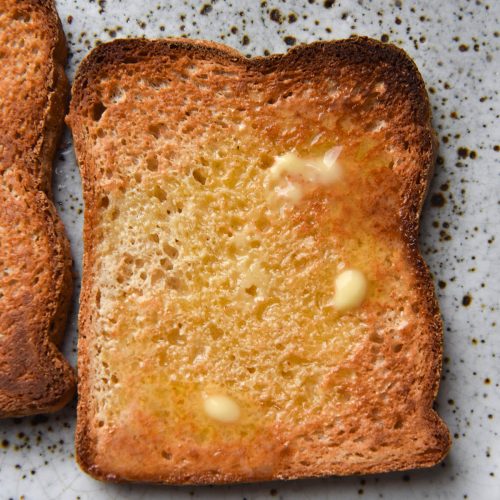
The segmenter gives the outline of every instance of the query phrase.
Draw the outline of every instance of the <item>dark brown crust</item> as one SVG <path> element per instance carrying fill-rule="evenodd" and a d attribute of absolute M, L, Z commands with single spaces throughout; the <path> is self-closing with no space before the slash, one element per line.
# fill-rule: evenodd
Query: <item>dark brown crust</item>
<path fill-rule="evenodd" d="M 41 227 L 46 236 L 46 247 L 38 249 L 44 257 L 41 265 L 51 274 L 45 289 L 30 287 L 28 283 L 21 283 L 22 290 L 26 290 L 28 302 L 20 302 L 10 296 L 7 308 L 0 309 L 0 329 L 8 334 L 0 349 L 2 368 L 0 372 L 0 418 L 57 411 L 73 398 L 76 384 L 74 372 L 56 347 L 62 340 L 69 310 L 72 288 L 71 256 L 69 244 L 62 223 L 50 198 L 52 169 L 52 161 L 61 135 L 69 91 L 69 86 L 64 70 L 67 52 L 64 34 L 52 0 L 26 0 L 16 4 L 16 8 L 28 12 L 36 9 L 41 12 L 45 21 L 43 29 L 47 31 L 51 46 L 49 63 L 51 68 L 46 87 L 46 102 L 42 109 L 32 109 L 33 115 L 41 118 L 33 142 L 15 149 L 24 153 L 19 157 L 10 157 L 11 150 L 7 150 L 1 161 L 1 181 L 3 209 L 2 219 L 8 220 L 9 205 L 15 206 L 23 216 L 22 234 L 11 233 L 22 240 L 18 245 L 25 250 L 26 259 L 32 255 L 32 234 Z"/>
<path fill-rule="evenodd" d="M 350 39 L 330 42 L 320 42 L 296 47 L 286 54 L 248 59 L 225 46 L 209 42 L 174 39 L 148 41 L 144 40 L 117 40 L 94 49 L 81 64 L 74 83 L 70 114 L 67 119 L 73 131 L 83 182 L 86 205 L 84 232 L 85 250 L 80 316 L 79 363 L 79 400 L 76 438 L 77 460 L 82 469 L 97 479 L 112 481 L 145 481 L 182 484 L 191 483 L 206 484 L 321 476 L 333 472 L 324 470 L 306 474 L 300 472 L 283 474 L 267 473 L 254 477 L 220 473 L 200 474 L 193 470 L 190 476 L 168 475 L 162 477 L 128 470 L 126 477 L 115 474 L 96 462 L 94 428 L 89 403 L 92 397 L 89 387 L 89 355 L 87 349 L 87 337 L 92 335 L 88 324 L 91 316 L 89 294 L 92 288 L 92 271 L 93 247 L 92 221 L 95 211 L 91 204 L 94 174 L 83 141 L 82 116 L 88 113 L 94 98 L 92 90 L 103 74 L 120 64 L 138 64 L 175 53 L 239 65 L 248 71 L 264 74 L 277 73 L 291 67 L 302 70 L 309 75 L 316 75 L 315 68 L 328 65 L 360 65 L 385 63 L 395 70 L 387 77 L 398 89 L 398 95 L 412 103 L 409 119 L 419 131 L 419 135 L 411 139 L 418 149 L 419 164 L 404 178 L 404 194 L 400 210 L 404 236 L 407 246 L 408 260 L 415 270 L 417 285 L 424 309 L 422 313 L 428 319 L 429 357 L 432 361 L 422 382 L 426 396 L 422 417 L 430 429 L 436 446 L 419 456 L 399 457 L 388 462 L 367 466 L 335 464 L 335 475 L 376 473 L 434 466 L 446 455 L 450 446 L 450 433 L 431 407 L 439 386 L 442 356 L 442 323 L 431 277 L 418 249 L 419 218 L 432 172 L 436 151 L 436 141 L 431 125 L 430 108 L 424 84 L 416 66 L 402 49 L 367 38 L 355 37 Z"/>

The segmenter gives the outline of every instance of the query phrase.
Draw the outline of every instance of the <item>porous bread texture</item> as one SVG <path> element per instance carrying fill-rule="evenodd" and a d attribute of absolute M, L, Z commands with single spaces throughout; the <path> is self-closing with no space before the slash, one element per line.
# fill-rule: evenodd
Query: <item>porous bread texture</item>
<path fill-rule="evenodd" d="M 71 284 L 69 246 L 64 234 L 64 229 L 52 203 L 43 192 L 29 189 L 13 175 L 3 175 L 0 185 L 0 316 L 0 417 L 21 416 L 54 411 L 65 405 L 72 397 L 75 387 L 75 378 L 72 370 L 56 347 L 62 339 L 70 296 Z"/>
<path fill-rule="evenodd" d="M 61 128 L 61 119 L 64 114 L 68 85 L 64 70 L 66 55 L 65 39 L 52 0 L 0 0 L 0 57 L 2 61 L 2 77 L 0 81 L 0 156 L 0 172 L 10 169 L 17 168 L 29 174 L 36 187 L 50 194 L 52 159 Z"/>
<path fill-rule="evenodd" d="M 391 471 L 435 465 L 449 449 L 449 432 L 432 409 L 440 375 L 442 327 L 431 279 L 417 249 L 418 219 L 434 159 L 434 141 L 427 98 L 417 69 L 401 50 L 363 38 L 298 47 L 283 56 L 247 59 L 218 44 L 177 40 L 155 41 L 121 40 L 95 48 L 78 69 L 69 119 L 82 175 L 85 201 L 84 270 L 80 315 L 77 457 L 82 468 L 98 479 L 178 483 L 215 483 Z M 293 202 L 276 195 L 269 178 L 276 157 L 293 151 L 300 157 L 322 158 L 332 148 L 340 148 L 340 178 L 331 184 L 309 183 L 301 176 L 288 176 L 304 194 Z M 368 296 L 359 308 L 339 313 L 332 305 L 335 278 L 343 269 L 360 269 L 369 280 Z M 242 411 L 237 423 L 219 423 L 204 413 L 203 398 L 220 394 L 231 397 Z"/>
<path fill-rule="evenodd" d="M 64 36 L 52 1 L 0 0 L 0 55 L 2 64 L 0 86 L 0 417 L 21 416 L 58 410 L 71 399 L 75 388 L 75 379 L 73 371 L 56 347 L 63 335 L 71 294 L 71 260 L 69 244 L 50 197 L 51 163 L 63 123 L 68 86 L 63 67 L 66 59 Z"/>

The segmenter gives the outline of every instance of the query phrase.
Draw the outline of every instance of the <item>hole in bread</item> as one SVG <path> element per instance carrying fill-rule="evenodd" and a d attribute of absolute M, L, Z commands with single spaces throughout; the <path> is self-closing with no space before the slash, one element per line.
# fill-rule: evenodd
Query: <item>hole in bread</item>
<path fill-rule="evenodd" d="M 380 344 L 381 343 L 383 343 L 383 338 L 376 332 L 372 332 L 369 336 L 369 340 L 372 342 Z"/>
<path fill-rule="evenodd" d="M 266 229 L 270 227 L 270 222 L 266 215 L 262 214 L 257 218 L 257 219 L 255 223 L 256 227 L 261 231 L 265 231 Z"/>
<path fill-rule="evenodd" d="M 206 177 L 203 174 L 200 169 L 194 169 L 192 173 L 194 179 L 198 182 L 203 185 L 205 185 L 206 181 Z"/>
<path fill-rule="evenodd" d="M 182 283 L 180 279 L 176 277 L 169 277 L 167 280 L 167 284 L 169 287 L 170 288 L 174 290 L 180 290 L 181 288 Z"/>
<path fill-rule="evenodd" d="M 254 312 L 255 316 L 258 320 L 262 320 L 265 313 L 271 304 L 270 302 L 264 301 L 260 301 L 256 306 Z"/>
<path fill-rule="evenodd" d="M 124 98 L 125 94 L 123 89 L 119 87 L 115 87 L 111 89 L 109 96 L 109 100 L 114 103 L 118 102 Z"/>
<path fill-rule="evenodd" d="M 232 216 L 230 222 L 231 227 L 235 230 L 239 230 L 243 225 L 244 224 L 244 220 L 240 217 L 236 216 Z"/>
<path fill-rule="evenodd" d="M 170 245 L 166 242 L 164 242 L 162 246 L 165 253 L 172 258 L 176 258 L 178 255 L 178 250 L 174 247 Z"/>
<path fill-rule="evenodd" d="M 181 130 L 182 133 L 184 134 L 188 134 L 192 132 L 195 128 L 194 124 L 187 124 L 189 125 L 185 125 Z"/>
<path fill-rule="evenodd" d="M 167 332 L 166 337 L 167 341 L 172 344 L 177 344 L 181 342 L 182 338 L 181 339 L 181 334 L 179 328 L 173 328 Z"/>
<path fill-rule="evenodd" d="M 160 258 L 160 263 L 164 269 L 165 268 L 167 270 L 171 270 L 173 269 L 173 265 L 171 261 L 169 259 L 165 258 L 161 259 Z"/>
<path fill-rule="evenodd" d="M 403 347 L 403 344 L 399 343 L 398 344 L 394 344 L 392 347 L 393 352 L 397 353 L 401 351 Z"/>
<path fill-rule="evenodd" d="M 164 202 L 167 199 L 166 192 L 161 188 L 157 185 L 156 184 L 153 190 L 153 196 L 157 198 L 160 202 Z"/>
<path fill-rule="evenodd" d="M 230 237 L 233 235 L 232 231 L 228 228 L 224 226 L 217 228 L 217 234 L 222 236 L 225 235 Z"/>
<path fill-rule="evenodd" d="M 158 161 L 156 156 L 148 156 L 146 160 L 146 166 L 148 170 L 153 171 L 157 171 L 158 169 Z"/>
<path fill-rule="evenodd" d="M 151 277 L 151 285 L 153 286 L 164 278 L 165 274 L 164 271 L 163 271 L 159 269 L 156 269 L 152 272 Z"/>
<path fill-rule="evenodd" d="M 55 321 L 56 320 L 52 319 L 49 324 L 49 331 L 51 335 L 52 333 L 53 335 L 54 331 L 56 324 L 55 326 Z"/>
<path fill-rule="evenodd" d="M 273 165 L 274 161 L 273 157 L 270 155 L 265 153 L 260 155 L 258 159 L 257 166 L 261 169 L 265 170 L 269 168 Z"/>
<path fill-rule="evenodd" d="M 108 196 L 105 196 L 101 198 L 101 207 L 103 208 L 107 208 L 109 205 L 109 200 Z"/>
<path fill-rule="evenodd" d="M 161 366 L 165 366 L 168 362 L 168 356 L 167 352 L 163 351 L 159 351 L 161 352 L 158 352 L 156 358 L 157 356 L 158 364 Z M 157 339 L 156 341 L 157 343 L 159 339 L 163 340 L 163 335 L 158 335 L 153 338 Z"/>
<path fill-rule="evenodd" d="M 149 235 L 149 240 L 150 240 L 156 243 L 159 243 L 159 238 L 158 234 L 154 233 L 153 233 Z"/>
<path fill-rule="evenodd" d="M 172 454 L 171 453 L 166 451 L 162 451 L 161 454 L 162 457 L 167 460 L 171 460 L 172 456 Z"/>
<path fill-rule="evenodd" d="M 29 13 L 21 11 L 15 11 L 13 15 L 13 19 L 17 21 L 28 22 L 31 20 L 31 17 Z"/>
<path fill-rule="evenodd" d="M 403 427 L 403 420 L 401 416 L 399 415 L 398 415 L 394 424 L 393 428 L 395 429 L 399 429 Z"/>
<path fill-rule="evenodd" d="M 224 333 L 222 329 L 213 324 L 209 324 L 209 328 L 208 326 L 210 337 L 211 335 L 212 339 L 216 340 L 222 337 Z"/>
<path fill-rule="evenodd" d="M 245 289 L 245 292 L 250 295 L 255 297 L 257 292 L 257 289 L 255 285 L 253 285 Z"/>
<path fill-rule="evenodd" d="M 161 130 L 163 126 L 163 124 L 161 123 L 157 123 L 155 124 L 150 124 L 148 127 L 148 132 L 152 135 L 157 139 L 159 138 Z"/>
<path fill-rule="evenodd" d="M 107 109 L 102 102 L 98 101 L 100 102 L 95 103 L 92 108 L 92 119 L 95 121 L 99 121 L 106 110 Z"/>
<path fill-rule="evenodd" d="M 375 120 L 366 124 L 365 129 L 368 132 L 377 132 L 384 128 L 386 124 L 384 120 Z"/>

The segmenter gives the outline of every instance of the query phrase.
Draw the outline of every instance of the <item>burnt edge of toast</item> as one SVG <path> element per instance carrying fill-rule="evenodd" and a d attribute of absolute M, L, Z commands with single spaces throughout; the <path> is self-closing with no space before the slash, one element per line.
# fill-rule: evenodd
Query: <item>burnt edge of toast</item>
<path fill-rule="evenodd" d="M 36 9 L 43 13 L 50 42 L 52 46 L 50 58 L 47 62 L 51 67 L 50 79 L 47 83 L 47 100 L 43 111 L 42 122 L 34 144 L 30 144 L 28 156 L 17 161 L 23 170 L 17 173 L 17 180 L 25 192 L 24 196 L 37 217 L 43 220 L 53 244 L 50 257 L 53 269 L 53 289 L 48 290 L 49 300 L 55 305 L 53 314 L 46 323 L 46 328 L 41 332 L 33 349 L 22 349 L 30 340 L 30 332 L 24 330 L 22 325 L 15 329 L 13 343 L 20 346 L 12 360 L 14 364 L 2 378 L 0 386 L 3 393 L 0 398 L 0 418 L 17 417 L 57 411 L 63 407 L 73 398 L 76 388 L 76 379 L 74 371 L 57 347 L 63 338 L 71 303 L 73 278 L 70 245 L 62 222 L 51 199 L 52 161 L 61 137 L 69 95 L 69 83 L 64 70 L 67 57 L 66 39 L 53 0 L 24 0 L 16 4 L 16 9 L 30 11 Z M 32 378 L 29 383 L 19 387 L 16 374 L 16 361 L 30 359 L 29 365 L 42 367 L 43 372 Z M 5 172 L 0 172 L 0 181 L 5 182 Z M 7 150 L 6 161 L 12 160 Z M 39 176 L 31 175 L 38 170 Z"/>
<path fill-rule="evenodd" d="M 432 407 L 438 392 L 442 366 L 442 349 L 443 325 L 430 271 L 420 253 L 418 245 L 419 219 L 432 176 L 437 152 L 437 139 L 431 124 L 431 110 L 424 82 L 416 65 L 403 49 L 366 37 L 354 36 L 348 39 L 316 42 L 296 46 L 286 53 L 248 58 L 230 47 L 210 41 L 170 38 L 153 40 L 137 39 L 119 39 L 98 46 L 89 53 L 78 68 L 73 85 L 69 114 L 66 119 L 78 143 L 77 121 L 79 113 L 86 114 L 98 100 L 91 89 L 104 72 L 122 64 L 138 64 L 177 53 L 190 56 L 241 65 L 247 70 L 265 74 L 278 73 L 291 67 L 298 69 L 314 68 L 318 65 L 339 64 L 359 65 L 385 63 L 396 69 L 388 78 L 411 104 L 411 120 L 422 129 L 417 141 L 421 165 L 414 178 L 405 179 L 404 186 L 405 195 L 400 206 L 402 236 L 406 244 L 408 260 L 412 264 L 429 321 L 429 330 L 432 340 L 433 365 L 427 367 L 432 380 L 426 389 L 427 399 L 426 418 L 440 446 L 417 458 L 396 460 L 371 466 L 355 466 L 334 474 L 338 476 L 399 471 L 434 466 L 446 456 L 451 445 L 451 437 L 447 427 Z M 105 470 L 95 463 L 95 452 L 86 397 L 88 393 L 88 356 L 84 343 L 87 335 L 86 320 L 90 313 L 85 300 L 81 300 L 79 353 L 78 370 L 78 391 L 79 395 L 77 427 L 75 439 L 77 462 L 83 470 L 95 478 L 112 482 L 125 482 L 146 481 L 161 484 L 220 484 L 243 481 L 241 477 L 230 474 L 206 477 L 194 474 L 175 478 L 140 475 L 138 479 L 124 478 Z M 82 298 L 88 296 L 93 277 L 90 271 L 92 236 L 87 222 L 83 228 L 87 246 L 84 253 L 84 276 L 82 284 Z M 78 159 L 83 182 L 84 195 L 92 193 L 92 173 L 87 171 L 85 152 Z M 288 475 L 284 477 L 274 475 L 255 479 L 245 479 L 246 482 L 281 479 L 293 479 L 317 476 Z M 89 204 L 87 211 L 93 210 Z"/>

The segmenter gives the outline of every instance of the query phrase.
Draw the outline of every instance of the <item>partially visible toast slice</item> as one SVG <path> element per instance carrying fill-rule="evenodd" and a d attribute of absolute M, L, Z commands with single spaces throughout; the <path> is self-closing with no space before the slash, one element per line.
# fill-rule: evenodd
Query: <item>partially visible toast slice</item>
<path fill-rule="evenodd" d="M 0 0 L 0 53 L 1 57 L 0 104 L 0 417 L 20 416 L 55 411 L 67 403 L 74 393 L 75 383 L 74 372 L 56 347 L 63 337 L 71 294 L 71 260 L 69 244 L 62 224 L 50 199 L 52 160 L 62 127 L 68 92 L 68 84 L 64 71 L 66 48 L 61 26 L 52 0 Z"/>
<path fill-rule="evenodd" d="M 431 408 L 438 388 L 441 362 L 442 325 L 430 275 L 417 249 L 419 216 L 433 166 L 435 142 L 425 87 L 413 62 L 398 48 L 364 38 L 299 46 L 285 55 L 248 59 L 218 44 L 173 39 L 160 41 L 122 40 L 97 47 L 83 62 L 76 76 L 69 118 L 82 175 L 85 201 L 84 268 L 80 315 L 77 457 L 82 468 L 98 479 L 174 483 L 216 483 L 392 471 L 434 465 L 445 456 L 450 444 L 448 429 Z"/>

